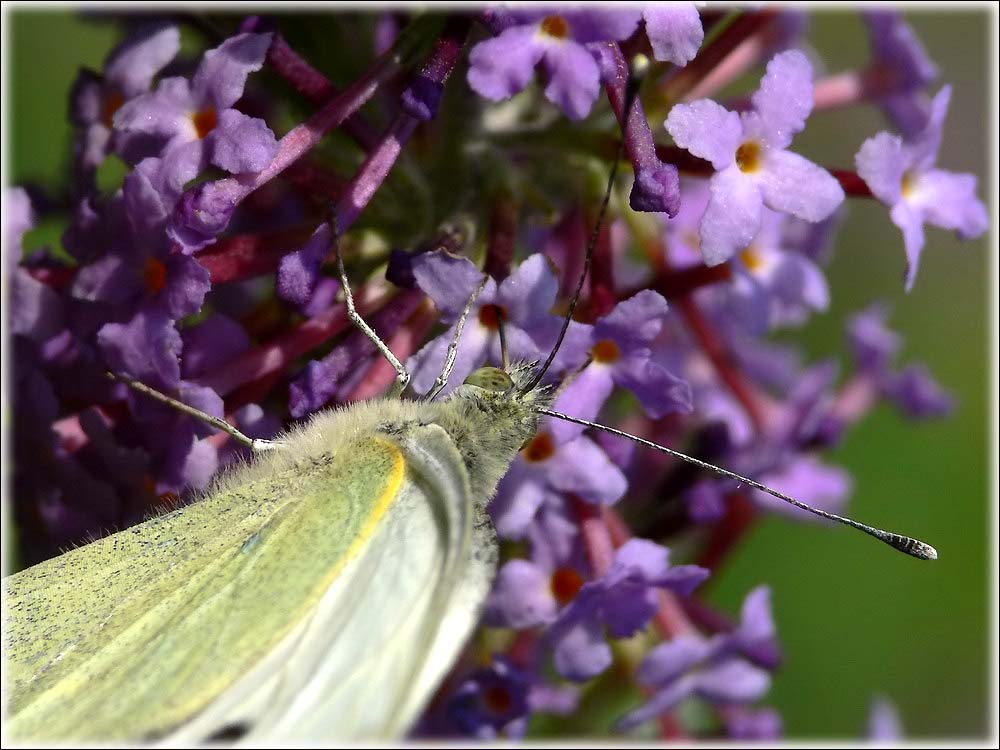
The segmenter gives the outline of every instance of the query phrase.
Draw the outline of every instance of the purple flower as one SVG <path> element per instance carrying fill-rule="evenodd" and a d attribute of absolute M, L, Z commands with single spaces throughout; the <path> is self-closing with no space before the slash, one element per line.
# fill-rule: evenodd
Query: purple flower
<path fill-rule="evenodd" d="M 877 198 L 891 208 L 890 218 L 903 232 L 907 261 L 905 288 L 909 292 L 915 280 L 925 239 L 923 225 L 927 223 L 946 229 L 955 230 L 960 238 L 969 239 L 979 237 L 988 229 L 989 219 L 985 206 L 976 196 L 977 179 L 974 175 L 953 173 L 935 168 L 951 93 L 951 86 L 944 86 L 934 98 L 930 118 L 924 130 L 911 139 L 906 140 L 883 131 L 864 142 L 856 157 L 857 170 Z"/>
<path fill-rule="evenodd" d="M 697 636 L 680 636 L 653 649 L 640 666 L 639 678 L 641 682 L 656 689 L 653 697 L 642 706 L 628 713 L 619 723 L 619 729 L 626 731 L 671 710 L 684 700 L 694 697 L 721 706 L 750 703 L 765 695 L 770 686 L 770 676 L 768 672 L 737 656 L 714 660 L 712 643 Z"/>
<path fill-rule="evenodd" d="M 754 710 L 742 707 L 735 707 L 726 713 L 724 718 L 727 732 L 730 738 L 737 740 L 750 740 L 754 741 L 765 740 L 779 740 L 782 735 L 783 723 L 781 715 L 774 709 L 766 708 Z"/>
<path fill-rule="evenodd" d="M 454 390 L 472 371 L 487 361 L 500 362 L 498 326 L 502 320 L 511 361 L 540 359 L 554 343 L 562 321 L 549 313 L 556 300 L 558 283 L 543 254 L 534 254 L 498 285 L 490 278 L 472 307 L 463 332 L 454 369 L 444 393 Z M 431 252 L 413 259 L 412 268 L 417 285 L 434 301 L 446 322 L 455 322 L 482 278 L 482 273 L 467 259 L 441 252 Z M 412 375 L 412 387 L 419 392 L 427 392 L 442 369 L 448 347 L 454 335 L 453 325 L 448 331 L 428 343 L 408 361 L 407 365 Z M 570 326 L 570 332 L 553 365 L 553 375 L 568 365 L 571 359 L 582 361 L 583 347 L 577 342 L 581 328 L 579 324 Z"/>
<path fill-rule="evenodd" d="M 639 682 L 655 688 L 656 692 L 644 705 L 626 715 L 619 724 L 620 729 L 627 730 L 669 711 L 688 698 L 697 697 L 717 705 L 745 704 L 761 698 L 770 687 L 770 676 L 767 670 L 776 667 L 777 646 L 774 640 L 775 631 L 771 614 L 768 587 L 759 587 L 748 595 L 742 611 L 740 625 L 731 633 L 717 635 L 707 639 L 699 635 L 681 635 L 656 647 L 646 656 L 639 669 Z"/>
<path fill-rule="evenodd" d="M 598 445 L 587 437 L 581 436 L 562 444 L 549 430 L 542 429 L 523 449 L 499 485 L 497 495 L 489 508 L 500 536 L 516 539 L 521 538 L 538 512 L 544 505 L 557 503 L 561 493 L 574 493 L 584 501 L 600 505 L 609 505 L 619 501 L 627 488 L 627 480 L 619 468 L 614 465 Z"/>
<path fill-rule="evenodd" d="M 163 152 L 170 155 L 170 162 L 198 163 L 198 172 L 210 163 L 233 174 L 254 173 L 266 167 L 277 153 L 277 141 L 264 121 L 244 114 L 233 108 L 242 95 L 249 73 L 260 69 L 271 41 L 271 34 L 241 34 L 227 40 L 220 46 L 207 52 L 191 81 L 181 77 L 163 79 L 155 91 L 136 97 L 121 107 L 114 116 L 115 129 L 125 132 L 139 132 L 161 137 L 168 142 Z"/>
<path fill-rule="evenodd" d="M 898 334 L 891 330 L 886 324 L 889 310 L 883 305 L 873 305 L 866 310 L 851 317 L 848 323 L 848 340 L 856 366 L 860 369 L 875 373 L 888 371 L 895 359 L 902 342 Z"/>
<path fill-rule="evenodd" d="M 329 223 L 323 222 L 313 233 L 303 246 L 283 256 L 280 262 L 277 279 L 277 292 L 281 298 L 297 306 L 301 307 L 308 304 L 320 280 L 322 264 L 331 250 L 332 240 Z"/>
<path fill-rule="evenodd" d="M 884 389 L 886 393 L 906 415 L 913 419 L 936 418 L 946 416 L 953 411 L 955 404 L 954 397 L 940 386 L 923 364 L 908 366 L 900 373 L 890 378 Z"/>
<path fill-rule="evenodd" d="M 588 115 L 599 94 L 601 81 L 598 66 L 586 44 L 604 41 L 621 41 L 632 35 L 639 23 L 639 13 L 632 10 L 599 10 L 566 12 L 534 11 L 495 14 L 498 25 L 505 27 L 497 37 L 479 43 L 472 50 L 469 57 L 468 83 L 478 94 L 495 101 L 510 98 L 525 88 L 533 76 L 536 65 L 541 64 L 548 80 L 545 90 L 546 98 L 560 107 L 570 119 L 581 120 Z"/>
<path fill-rule="evenodd" d="M 10 330 L 13 335 L 25 337 L 40 345 L 63 330 L 65 323 L 64 303 L 60 296 L 45 284 L 33 278 L 29 272 L 19 266 L 23 255 L 22 240 L 24 233 L 35 227 L 34 211 L 28 194 L 23 188 L 9 188 L 4 191 L 4 219 L 3 233 L 7 258 L 12 267 L 10 282 Z"/>
<path fill-rule="evenodd" d="M 616 551 L 613 563 L 602 577 L 584 584 L 577 595 L 548 630 L 547 638 L 554 648 L 555 667 L 561 675 L 575 681 L 586 681 L 603 671 L 611 664 L 611 650 L 605 638 L 629 638 L 647 625 L 658 608 L 658 589 L 668 589 L 687 596 L 710 575 L 708 570 L 695 565 L 669 566 L 670 550 L 647 540 L 635 538 L 628 541 Z"/>
<path fill-rule="evenodd" d="M 759 233 L 751 242 L 730 260 L 733 273 L 733 281 L 698 291 L 698 300 L 708 306 L 725 309 L 728 319 L 751 334 L 760 334 L 779 327 L 803 324 L 813 311 L 825 311 L 829 305 L 829 289 L 823 272 L 807 254 L 799 250 L 796 234 L 801 231 L 797 225 L 806 223 L 764 207 Z M 684 206 L 676 219 L 667 225 L 667 235 L 670 241 L 670 261 L 678 266 L 687 267 L 700 263 L 700 245 L 696 225 L 710 201 L 710 192 L 697 183 L 689 183 Z"/>
<path fill-rule="evenodd" d="M 175 26 L 145 28 L 121 44 L 109 55 L 105 63 L 103 76 L 85 69 L 81 70 L 71 93 L 71 120 L 83 130 L 77 149 L 78 166 L 86 173 L 96 170 L 112 148 L 130 162 L 155 153 L 149 150 L 163 145 L 161 140 L 143 135 L 120 133 L 112 139 L 113 117 L 126 102 L 148 91 L 156 74 L 175 57 L 180 47 L 180 34 Z"/>
<path fill-rule="evenodd" d="M 558 410 L 592 421 L 617 384 L 636 394 L 649 416 L 657 418 L 674 411 L 691 411 L 691 391 L 687 384 L 650 359 L 652 342 L 658 335 L 667 312 L 667 303 L 658 293 L 646 290 L 617 305 L 613 311 L 600 319 L 589 330 L 589 363 L 561 393 L 556 406 Z M 582 431 L 582 427 L 559 421 L 551 421 L 550 430 L 563 440 Z"/>
<path fill-rule="evenodd" d="M 813 103 L 812 67 L 802 53 L 794 50 L 778 54 L 769 63 L 760 88 L 752 97 L 753 108 L 742 114 L 732 113 L 709 99 L 675 105 L 668 116 L 666 128 L 678 145 L 711 162 L 716 171 L 710 182 L 711 197 L 700 225 L 700 249 L 706 265 L 718 265 L 747 247 L 761 229 L 763 206 L 815 223 L 829 217 L 843 200 L 844 194 L 838 182 L 825 170 L 787 149 L 794 135 L 803 129 Z"/>
<path fill-rule="evenodd" d="M 455 727 L 465 735 L 485 740 L 491 740 L 503 735 L 515 738 L 521 737 L 526 730 L 529 711 L 529 679 L 507 659 L 497 656 L 488 667 L 477 671 L 463 682 L 451 697 L 448 707 L 448 715 Z"/>
<path fill-rule="evenodd" d="M 867 738 L 878 742 L 887 743 L 899 742 L 904 736 L 902 723 L 897 710 L 892 701 L 885 697 L 877 697 L 871 704 L 867 730 Z"/>
<path fill-rule="evenodd" d="M 879 101 L 893 124 L 907 137 L 915 136 L 926 127 L 930 114 L 930 101 L 924 90 L 938 75 L 938 69 L 929 56 L 920 40 L 898 11 L 888 10 L 862 12 L 862 17 L 869 29 L 874 65 L 885 75 L 892 75 L 892 80 L 887 92 L 879 97 Z"/>
<path fill-rule="evenodd" d="M 483 619 L 490 625 L 521 630 L 550 624 L 555 621 L 559 610 L 575 598 L 589 575 L 589 567 L 580 543 L 578 525 L 567 517 L 560 506 L 554 504 L 541 510 L 527 527 L 526 534 L 530 542 L 531 560 L 518 558 L 510 560 L 500 568 Z"/>
<path fill-rule="evenodd" d="M 834 513 L 841 513 L 852 490 L 850 474 L 838 467 L 828 466 L 811 457 L 801 456 L 782 466 L 762 474 L 758 480 L 764 484 L 816 508 Z M 791 505 L 758 490 L 753 490 L 751 494 L 755 503 L 768 510 L 793 517 L 799 520 L 815 522 L 821 520 L 816 516 Z"/>
<path fill-rule="evenodd" d="M 656 60 L 669 62 L 679 66 L 684 66 L 696 56 L 704 37 L 704 33 L 699 12 L 694 2 L 676 2 L 674 3 L 649 3 L 643 11 L 646 32 Z"/>

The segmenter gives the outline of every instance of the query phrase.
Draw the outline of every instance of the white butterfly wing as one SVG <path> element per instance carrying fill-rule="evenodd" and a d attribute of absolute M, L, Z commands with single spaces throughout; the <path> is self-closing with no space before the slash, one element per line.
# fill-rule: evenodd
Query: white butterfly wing
<path fill-rule="evenodd" d="M 461 457 L 445 431 L 433 424 L 415 428 L 399 439 L 406 459 L 406 476 L 391 507 L 364 548 L 346 566 L 311 614 L 266 658 L 190 723 L 166 739 L 172 744 L 194 741 L 231 729 L 251 744 L 268 737 L 305 740 L 396 737 L 406 734 L 463 648 L 478 618 L 496 568 L 496 540 L 486 515 L 470 501 L 468 479 Z"/>

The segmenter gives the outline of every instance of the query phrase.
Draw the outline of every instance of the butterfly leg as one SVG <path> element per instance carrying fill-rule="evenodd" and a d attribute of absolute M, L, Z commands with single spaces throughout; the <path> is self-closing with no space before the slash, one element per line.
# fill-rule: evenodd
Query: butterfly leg
<path fill-rule="evenodd" d="M 123 374 L 108 372 L 107 374 L 111 379 L 124 383 L 137 392 L 161 402 L 183 413 L 200 420 L 228 434 L 238 441 L 256 452 L 285 448 L 285 442 L 251 438 L 223 419 L 213 416 L 169 396 Z"/>
<path fill-rule="evenodd" d="M 485 287 L 489 277 L 485 275 L 470 297 L 457 322 L 454 335 L 448 346 L 445 362 L 441 373 L 436 379 L 434 384 L 424 397 L 424 400 L 433 400 L 443 389 L 447 383 L 456 361 L 458 345 L 467 319 L 473 307 L 476 300 Z"/>
<path fill-rule="evenodd" d="M 356 310 L 353 296 L 344 265 L 343 259 L 339 244 L 339 236 L 335 212 L 330 222 L 334 243 L 336 247 L 338 270 L 344 292 L 348 315 L 352 323 L 368 338 L 372 341 L 381 353 L 397 372 L 396 383 L 390 395 L 398 396 L 404 391 L 410 381 L 410 375 L 404 366 L 392 352 L 388 346 L 364 320 Z"/>

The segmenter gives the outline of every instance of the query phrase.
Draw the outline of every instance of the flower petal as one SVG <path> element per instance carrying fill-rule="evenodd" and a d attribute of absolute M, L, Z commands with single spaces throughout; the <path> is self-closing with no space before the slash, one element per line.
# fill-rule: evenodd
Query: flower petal
<path fill-rule="evenodd" d="M 436 251 L 418 255 L 412 259 L 411 269 L 416 283 L 423 292 L 428 295 L 447 321 L 451 322 L 458 318 L 468 301 L 472 293 L 482 281 L 483 273 L 469 259 L 451 254 L 444 251 Z M 484 303 L 492 302 L 495 292 L 495 282 L 490 280 L 477 300 L 473 313 Z"/>
<path fill-rule="evenodd" d="M 866 140 L 862 145 L 855 158 L 857 172 L 880 201 L 889 206 L 895 205 L 901 199 L 903 175 L 910 165 L 908 157 L 905 153 L 902 141 L 899 137 L 886 132 L 880 132 L 875 136 Z"/>
<path fill-rule="evenodd" d="M 678 146 L 687 150 L 696 156 L 709 160 L 717 171 L 733 165 L 737 149 L 743 136 L 743 128 L 739 115 L 726 109 L 712 100 L 704 99 L 687 104 L 677 104 L 671 110 L 665 123 L 665 127 Z"/>
<path fill-rule="evenodd" d="M 838 181 L 826 170 L 797 154 L 788 151 L 772 150 L 767 153 L 759 183 L 765 204 L 774 210 L 791 214 L 806 221 L 817 222 L 829 217 L 844 200 L 845 195 Z"/>
<path fill-rule="evenodd" d="M 760 192 L 755 182 L 742 173 L 738 167 L 734 165 L 716 174 L 710 181 L 710 196 L 707 208 L 700 224 L 701 252 L 706 265 L 711 266 L 720 264 L 747 247 L 760 230 L 763 208 L 763 203 Z"/>
<path fill-rule="evenodd" d="M 218 111 L 230 108 L 242 97 L 249 74 L 260 69 L 271 43 L 272 33 L 255 34 L 245 33 L 227 39 L 220 46 L 206 52 L 192 80 L 192 91 L 200 108 L 210 104 Z"/>
<path fill-rule="evenodd" d="M 231 108 L 219 113 L 217 126 L 206 139 L 209 152 L 209 160 L 218 167 L 234 174 L 243 174 L 259 172 L 271 163 L 277 153 L 278 143 L 272 131 L 262 119 L 251 117 Z"/>
<path fill-rule="evenodd" d="M 612 653 L 599 624 L 589 620 L 583 620 L 564 631 L 556 641 L 554 649 L 554 661 L 557 672 L 565 678 L 581 682 L 589 680 L 607 669 L 612 664 Z"/>
<path fill-rule="evenodd" d="M 920 260 L 925 241 L 925 235 L 923 226 L 924 218 L 921 212 L 912 207 L 905 201 L 900 201 L 891 209 L 890 216 L 894 224 L 902 230 L 907 261 L 907 266 L 904 279 L 904 286 L 907 292 L 912 289 L 919 267 Z"/>
<path fill-rule="evenodd" d="M 772 148 L 783 149 L 790 144 L 794 136 L 803 129 L 813 106 L 813 94 L 812 65 L 800 50 L 789 50 L 775 55 L 768 64 L 759 89 L 752 96 L 753 107 L 759 118 L 757 125 L 760 129 L 757 134 L 764 138 Z"/>
<path fill-rule="evenodd" d="M 535 65 L 540 61 L 544 53 L 544 48 L 536 39 L 537 29 L 533 26 L 517 26 L 506 30 L 496 37 L 479 43 L 473 48 L 469 56 L 468 82 L 471 88 L 483 97 L 495 101 L 507 99 L 523 90 L 532 79 Z"/>
<path fill-rule="evenodd" d="M 105 79 L 119 89 L 124 98 L 130 98 L 148 90 L 155 75 L 175 57 L 180 48 L 180 32 L 175 26 L 149 28 L 123 43 L 113 54 L 105 65 L 104 72 Z"/>
<path fill-rule="evenodd" d="M 666 61 L 678 66 L 683 66 L 695 57 L 703 41 L 704 33 L 699 11 L 693 2 L 664 4 L 652 3 L 646 6 L 643 12 L 646 33 L 653 51 L 654 58 L 659 61 Z"/>
<path fill-rule="evenodd" d="M 600 92 L 600 72 L 597 64 L 588 48 L 570 41 L 547 45 L 542 61 L 543 66 L 549 77 L 549 81 L 545 88 L 545 95 L 548 100 L 559 106 L 570 119 L 578 121 L 584 119 L 590 112 Z"/>
<path fill-rule="evenodd" d="M 768 672 L 740 659 L 723 661 L 720 665 L 698 672 L 695 677 L 696 683 L 695 692 L 700 696 L 715 703 L 742 703 L 755 700 L 763 696 L 770 687 L 771 680 Z"/>
<path fill-rule="evenodd" d="M 499 571 L 484 615 L 488 623 L 494 626 L 521 629 L 535 627 L 554 621 L 557 611 L 557 604 L 551 590 L 550 583 L 551 573 L 526 560 L 516 558 L 506 563 Z"/>
<path fill-rule="evenodd" d="M 549 462 L 547 477 L 551 485 L 558 490 L 575 493 L 585 500 L 597 504 L 612 504 L 623 496 L 627 488 L 627 480 L 619 468 L 613 464 L 600 447 L 587 437 L 580 437 L 572 442 L 561 446 Z"/>
<path fill-rule="evenodd" d="M 913 156 L 914 165 L 921 170 L 928 169 L 933 166 L 936 162 L 942 138 L 944 122 L 947 116 L 952 90 L 950 85 L 946 85 L 933 97 L 929 118 L 926 126 L 922 132 L 907 144 Z"/>
<path fill-rule="evenodd" d="M 974 239 L 984 234 L 989 227 L 989 216 L 985 206 L 977 196 L 977 177 L 971 174 L 960 174 L 931 168 L 920 176 L 913 196 L 907 199 L 922 209 L 925 220 L 929 223 L 942 228 L 956 231 L 962 239 Z"/>

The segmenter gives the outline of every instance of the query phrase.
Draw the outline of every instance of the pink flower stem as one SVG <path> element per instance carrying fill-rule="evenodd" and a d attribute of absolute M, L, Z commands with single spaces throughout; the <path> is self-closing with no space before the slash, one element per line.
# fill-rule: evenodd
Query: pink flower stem
<path fill-rule="evenodd" d="M 839 182 L 847 195 L 852 197 L 873 198 L 873 194 L 865 181 L 855 171 L 835 169 L 827 169 Z"/>
<path fill-rule="evenodd" d="M 860 71 L 849 71 L 824 77 L 816 81 L 814 89 L 814 110 L 819 111 L 839 108 L 864 102 L 891 93 L 898 84 L 898 75 L 886 66 L 873 66 Z"/>
<path fill-rule="evenodd" d="M 571 501 L 579 526 L 584 547 L 595 577 L 600 577 L 610 568 L 614 558 L 615 545 L 608 527 L 602 515 L 600 507 L 586 502 L 573 495 Z"/>
<path fill-rule="evenodd" d="M 275 31 L 266 58 L 268 64 L 304 97 L 318 104 L 322 104 L 337 96 L 340 92 L 325 75 L 298 54 L 281 34 Z M 354 113 L 343 122 L 343 130 L 364 150 L 369 151 L 376 141 L 373 128 L 360 113 Z M 253 17 L 242 25 L 242 31 L 267 31 L 267 24 L 258 17 Z"/>
<path fill-rule="evenodd" d="M 302 243 L 309 237 L 310 231 L 304 228 L 295 230 L 285 230 L 234 235 L 221 239 L 204 249 L 197 257 L 198 262 L 210 272 L 213 286 L 229 282 L 238 281 L 274 272 L 277 268 L 281 257 Z"/>

